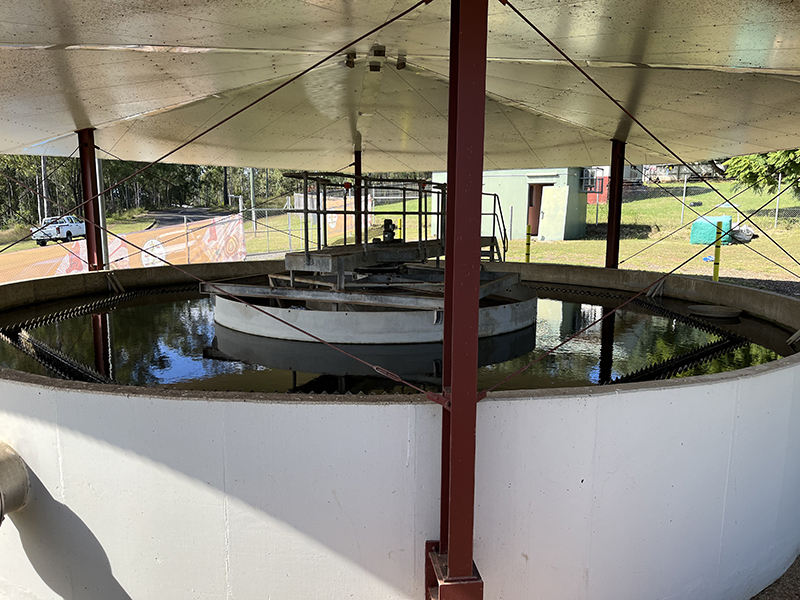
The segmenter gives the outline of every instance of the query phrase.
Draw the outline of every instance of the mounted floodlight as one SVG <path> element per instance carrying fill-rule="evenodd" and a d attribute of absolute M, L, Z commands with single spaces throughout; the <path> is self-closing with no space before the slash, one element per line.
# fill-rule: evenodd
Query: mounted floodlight
<path fill-rule="evenodd" d="M 377 61 L 373 61 L 369 63 L 369 70 L 372 72 L 380 72 L 381 68 L 381 63 Z"/>
<path fill-rule="evenodd" d="M 397 70 L 401 70 L 406 68 L 407 64 L 405 55 L 398 55 L 396 63 L 396 66 Z"/>
<path fill-rule="evenodd" d="M 354 52 L 348 52 L 346 55 L 345 65 L 350 68 L 354 68 L 355 67 L 355 63 L 356 53 Z"/>
<path fill-rule="evenodd" d="M 372 55 L 375 57 L 385 57 L 386 55 L 386 50 L 385 46 L 381 45 L 376 45 L 372 47 Z"/>

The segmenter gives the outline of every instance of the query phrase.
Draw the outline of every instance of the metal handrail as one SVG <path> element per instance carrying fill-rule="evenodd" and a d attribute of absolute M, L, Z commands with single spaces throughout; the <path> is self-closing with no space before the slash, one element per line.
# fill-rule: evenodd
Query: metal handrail
<path fill-rule="evenodd" d="M 333 175 L 345 179 L 358 180 L 363 194 L 367 196 L 369 190 L 389 190 L 402 192 L 398 198 L 402 203 L 402 209 L 390 211 L 370 209 L 368 205 L 362 206 L 361 215 L 366 227 L 369 217 L 402 216 L 401 240 L 406 241 L 407 231 L 407 217 L 414 214 L 417 218 L 417 241 L 421 249 L 428 247 L 424 244 L 429 240 L 429 229 L 432 217 L 437 217 L 439 226 L 438 237 L 443 241 L 444 222 L 445 217 L 444 204 L 446 184 L 423 180 L 396 180 L 377 178 L 366 176 L 357 177 L 345 174 L 312 173 L 306 171 L 295 173 L 284 173 L 284 177 L 302 180 L 303 192 L 303 208 L 284 208 L 282 212 L 290 214 L 295 213 L 303 214 L 304 225 L 307 229 L 309 215 L 315 215 L 319 227 L 320 218 L 329 215 L 344 215 L 344 235 L 343 242 L 347 246 L 347 217 L 354 214 L 354 210 L 347 208 L 346 193 L 344 197 L 345 201 L 341 210 L 327 210 L 327 193 L 330 182 L 325 177 Z M 317 201 L 315 209 L 309 208 L 309 193 L 308 186 L 312 181 L 316 186 Z M 407 207 L 409 191 L 418 204 L 416 211 L 410 212 Z M 439 199 L 439 210 L 428 210 L 427 203 L 437 195 Z M 324 236 L 317 235 L 317 248 L 327 245 L 327 230 Z M 308 232 L 304 231 L 304 250 L 308 254 L 310 243 Z M 322 188 L 325 206 L 320 207 L 319 198 L 319 188 Z M 364 230 L 363 244 L 369 243 Z M 336 188 L 345 186 L 330 186 Z"/>
<path fill-rule="evenodd" d="M 481 213 L 482 216 L 488 216 L 492 217 L 492 238 L 496 243 L 498 236 L 498 228 L 502 245 L 502 258 L 500 255 L 500 247 L 498 247 L 498 257 L 501 261 L 505 261 L 509 243 L 507 228 L 505 222 L 501 202 L 498 194 L 494 193 L 483 192 L 482 196 L 489 196 L 493 198 L 493 203 L 492 212 L 488 213 Z M 493 247 L 492 252 L 495 252 Z"/>

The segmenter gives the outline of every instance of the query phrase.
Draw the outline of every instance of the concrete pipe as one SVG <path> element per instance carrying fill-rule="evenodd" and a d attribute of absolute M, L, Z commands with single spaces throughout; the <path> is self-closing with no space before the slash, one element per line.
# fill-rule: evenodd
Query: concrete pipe
<path fill-rule="evenodd" d="M 23 507 L 28 500 L 30 485 L 29 473 L 26 465 L 22 458 L 7 444 L 0 442 L 0 525 L 7 513 L 11 513 Z"/>

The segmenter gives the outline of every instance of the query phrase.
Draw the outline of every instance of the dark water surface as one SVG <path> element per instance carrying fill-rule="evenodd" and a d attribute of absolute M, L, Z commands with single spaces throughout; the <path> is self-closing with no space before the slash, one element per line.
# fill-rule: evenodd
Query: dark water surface
<path fill-rule="evenodd" d="M 215 326 L 211 301 L 191 293 L 166 301 L 158 296 L 131 301 L 108 310 L 108 338 L 111 342 L 111 378 L 122 384 L 188 389 L 279 392 L 411 392 L 409 388 L 378 375 L 360 363 L 320 344 L 263 339 Z M 605 345 L 606 371 L 614 379 L 720 340 L 719 336 L 672 317 L 652 314 L 638 307 L 626 308 L 616 312 L 612 340 L 598 324 L 497 388 L 502 390 L 595 385 L 604 376 L 601 357 Z M 603 315 L 603 308 L 589 299 L 576 302 L 539 298 L 536 326 L 480 343 L 478 380 L 480 390 L 493 386 Z M 392 371 L 426 389 L 438 390 L 441 385 L 441 344 L 347 347 L 348 351 Z M 30 329 L 30 334 L 38 341 L 93 369 L 96 345 L 91 315 L 76 317 Z M 725 371 L 779 359 L 777 350 L 750 343 L 688 370 L 682 376 Z M 0 366 L 52 376 L 48 368 L 4 341 L 0 345 Z M 741 336 L 743 331 L 763 331 L 766 325 L 759 322 L 731 326 Z M 772 337 L 781 339 L 780 330 Z"/>

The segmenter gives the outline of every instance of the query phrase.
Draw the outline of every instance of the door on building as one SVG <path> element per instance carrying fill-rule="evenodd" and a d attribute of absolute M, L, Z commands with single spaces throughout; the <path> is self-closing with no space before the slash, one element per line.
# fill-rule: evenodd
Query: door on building
<path fill-rule="evenodd" d="M 541 215 L 542 192 L 544 187 L 552 186 L 554 184 L 529 184 L 528 199 L 528 219 L 527 223 L 530 227 L 531 236 L 537 236 L 539 232 L 539 227 Z"/>

